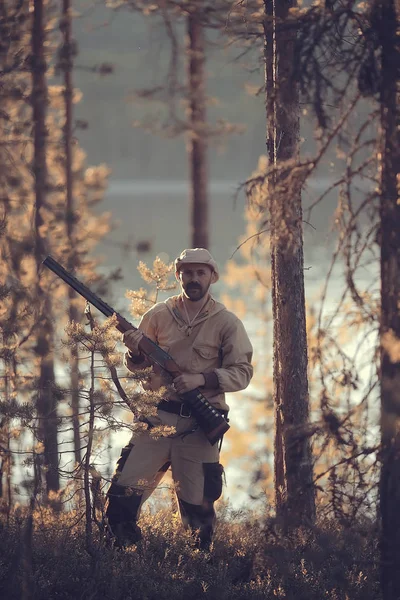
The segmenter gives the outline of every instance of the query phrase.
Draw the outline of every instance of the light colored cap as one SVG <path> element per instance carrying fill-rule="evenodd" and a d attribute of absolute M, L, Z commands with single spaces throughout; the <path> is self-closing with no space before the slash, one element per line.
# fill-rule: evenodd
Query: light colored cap
<path fill-rule="evenodd" d="M 183 264 L 189 264 L 196 263 L 208 265 L 216 274 L 216 282 L 219 278 L 219 273 L 218 266 L 216 262 L 208 250 L 203 248 L 195 248 L 193 249 L 187 249 L 183 250 L 179 257 L 176 258 L 174 263 L 175 265 L 175 271 L 178 272 Z"/>

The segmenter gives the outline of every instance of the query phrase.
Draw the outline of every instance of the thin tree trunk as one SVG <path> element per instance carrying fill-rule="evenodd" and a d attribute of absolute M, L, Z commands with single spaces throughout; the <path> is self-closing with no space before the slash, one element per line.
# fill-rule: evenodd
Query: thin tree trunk
<path fill-rule="evenodd" d="M 38 431 L 38 436 L 44 445 L 44 453 L 46 488 L 47 493 L 59 490 L 57 423 L 57 407 L 54 392 L 55 384 L 53 346 L 52 306 L 49 295 L 45 293 L 41 285 L 40 272 L 41 263 L 46 253 L 46 244 L 41 229 L 44 224 L 42 210 L 45 206 L 47 187 L 46 140 L 47 135 L 46 122 L 45 123 L 48 99 L 46 79 L 46 71 L 47 67 L 44 52 L 45 35 L 44 30 L 44 9 L 43 0 L 34 0 L 33 5 L 32 38 L 32 94 L 31 98 L 33 114 L 34 136 L 33 172 L 34 176 L 35 208 L 34 228 L 35 240 L 35 256 L 37 268 L 37 296 L 40 322 L 38 328 L 36 351 L 39 358 L 39 374 L 37 404 L 37 410 L 39 422 Z"/>
<path fill-rule="evenodd" d="M 270 21 L 265 28 L 265 71 L 266 93 L 267 131 L 267 151 L 271 164 L 275 164 L 274 138 L 275 134 L 275 81 L 274 77 L 275 67 L 275 60 L 274 31 L 271 25 L 274 17 L 273 2 L 265 2 L 265 12 Z M 283 445 L 283 436 L 281 406 L 279 403 L 280 398 L 278 369 L 274 367 L 279 364 L 277 352 L 277 344 L 273 344 L 273 368 L 275 432 L 274 447 L 274 478 L 275 502 L 278 512 L 283 507 L 285 499 L 285 475 Z M 278 323 L 275 317 L 276 297 L 275 299 L 276 287 L 274 279 L 272 279 L 272 295 L 274 299 L 272 303 L 273 315 L 273 340 L 277 339 L 278 331 L 277 327 Z M 271 272 L 275 273 L 275 255 L 271 251 Z M 270 189 L 274 189 L 274 183 L 275 175 L 271 173 L 269 184 Z"/>
<path fill-rule="evenodd" d="M 86 453 L 84 459 L 84 485 L 85 507 L 85 543 L 86 549 L 92 560 L 91 566 L 94 570 L 96 566 L 95 557 L 96 559 L 96 550 L 93 538 L 93 530 L 92 526 L 96 508 L 94 502 L 92 503 L 90 491 L 90 468 L 92 457 L 92 452 L 94 436 L 95 418 L 94 393 L 95 393 L 95 353 L 93 349 L 91 352 L 90 375 L 91 386 L 89 392 L 89 414 Z M 88 316 L 91 331 L 93 331 L 95 324 L 90 312 L 89 311 Z"/>
<path fill-rule="evenodd" d="M 187 67 L 188 87 L 188 118 L 190 126 L 187 143 L 189 162 L 191 193 L 191 216 L 192 246 L 209 248 L 208 185 L 206 111 L 205 70 L 204 31 L 197 12 L 193 10 L 187 18 L 187 49 L 188 63 Z"/>
<path fill-rule="evenodd" d="M 304 280 L 301 191 L 291 189 L 278 196 L 274 193 L 278 186 L 285 186 L 285 177 L 289 173 L 284 171 L 274 172 L 269 177 L 268 188 L 271 234 L 272 305 L 274 324 L 273 361 L 274 396 L 276 421 L 275 434 L 275 496 L 277 514 L 293 525 L 314 521 L 315 515 L 312 458 L 309 440 L 303 430 L 309 419 L 306 322 Z M 284 30 L 279 26 L 289 14 L 289 9 L 298 5 L 296 0 L 264 0 L 266 18 L 265 23 L 265 60 L 267 124 L 267 148 L 271 167 L 278 167 L 283 161 L 296 160 L 299 154 L 299 89 L 291 77 L 296 30 Z"/>
<path fill-rule="evenodd" d="M 41 475 L 40 472 L 40 461 L 37 454 L 33 451 L 33 467 L 34 471 L 33 488 L 31 495 L 25 524 L 21 534 L 21 600 L 31 600 L 35 595 L 35 584 L 33 572 L 33 542 L 34 520 L 34 514 L 36 507 L 37 497 L 39 492 Z"/>
<path fill-rule="evenodd" d="M 11 441 L 10 421 L 7 417 L 4 424 L 5 442 L 6 443 L 5 450 L 5 455 L 3 463 L 4 464 L 5 484 L 5 492 L 2 496 L 6 501 L 6 509 L 7 522 L 8 524 L 13 500 L 12 493 L 12 487 L 11 483 L 12 477 L 12 464 Z M 8 361 L 6 361 L 5 386 L 5 400 L 7 407 L 10 401 L 10 384 L 9 379 L 10 377 L 9 372 L 10 370 Z"/>
<path fill-rule="evenodd" d="M 3 510 L 6 516 L 7 524 L 9 521 L 12 504 L 12 487 L 11 483 L 12 469 L 11 439 L 10 420 L 8 416 L 2 418 L 0 426 L 0 453 L 1 457 L 0 468 L 0 497 L 3 501 Z M 9 360 L 4 360 L 4 388 L 3 392 L 5 405 L 8 406 L 10 401 L 9 364 Z"/>
<path fill-rule="evenodd" d="M 381 543 L 381 583 L 384 600 L 398 600 L 400 596 L 400 407 L 400 362 L 397 357 L 391 355 L 389 335 L 400 341 L 400 210 L 398 186 L 398 178 L 400 171 L 400 111 L 399 104 L 400 82 L 400 50 L 398 41 L 400 33 L 400 0 L 381 0 L 381 36 L 382 58 L 381 103 L 382 162 L 381 167 L 380 209 L 381 231 L 381 319 L 380 328 L 381 350 L 381 423 L 382 461 L 380 488 L 380 509 L 382 522 Z"/>
<path fill-rule="evenodd" d="M 60 26 L 63 36 L 63 45 L 61 59 L 61 65 L 64 75 L 64 90 L 65 112 L 64 137 L 65 165 L 66 207 L 66 224 L 69 249 L 68 270 L 72 271 L 76 260 L 75 256 L 74 227 L 75 222 L 74 213 L 72 159 L 72 124 L 73 118 L 72 47 L 71 29 L 72 25 L 70 0 L 63 0 L 62 18 Z M 70 361 L 71 391 L 71 402 L 75 463 L 81 463 L 81 446 L 79 420 L 80 405 L 79 394 L 79 358 L 77 344 L 71 348 Z M 69 302 L 69 320 L 78 322 L 78 312 L 74 304 L 76 294 L 71 287 L 67 285 Z"/>

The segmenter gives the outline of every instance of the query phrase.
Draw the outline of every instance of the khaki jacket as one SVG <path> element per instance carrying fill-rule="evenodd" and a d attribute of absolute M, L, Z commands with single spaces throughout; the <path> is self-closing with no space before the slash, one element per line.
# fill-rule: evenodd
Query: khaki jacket
<path fill-rule="evenodd" d="M 222 304 L 210 297 L 203 310 L 190 326 L 178 309 L 178 295 L 157 304 L 144 314 L 139 326 L 143 333 L 171 355 L 184 373 L 216 373 L 218 387 L 210 389 L 201 388 L 202 392 L 215 407 L 224 410 L 230 409 L 225 400 L 225 393 L 243 390 L 248 386 L 253 374 L 251 362 L 253 349 L 242 322 Z M 126 352 L 124 362 L 129 370 L 134 371 L 150 365 L 147 359 L 139 364 L 132 362 Z M 166 384 L 155 372 L 151 382 L 152 390 Z M 168 400 L 180 400 L 174 391 L 169 387 Z"/>

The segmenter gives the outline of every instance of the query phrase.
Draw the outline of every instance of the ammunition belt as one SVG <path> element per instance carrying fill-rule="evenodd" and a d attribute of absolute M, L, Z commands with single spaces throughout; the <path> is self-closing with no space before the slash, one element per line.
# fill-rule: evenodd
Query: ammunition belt
<path fill-rule="evenodd" d="M 185 418 L 189 418 L 192 416 L 192 412 L 190 408 L 186 404 L 175 401 L 162 400 L 158 403 L 157 408 L 166 412 L 176 414 L 180 416 Z M 215 408 L 216 411 L 227 420 L 228 411 L 220 409 Z"/>

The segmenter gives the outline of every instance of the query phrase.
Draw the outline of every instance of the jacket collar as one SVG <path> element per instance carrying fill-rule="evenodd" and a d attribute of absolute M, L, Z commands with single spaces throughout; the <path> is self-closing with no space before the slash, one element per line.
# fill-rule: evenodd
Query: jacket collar
<path fill-rule="evenodd" d="M 190 328 L 190 329 L 195 326 L 223 310 L 226 310 L 222 304 L 218 302 L 210 295 L 200 314 L 196 317 Z M 166 305 L 173 317 L 181 328 L 183 326 L 188 327 L 188 325 L 184 315 L 180 309 L 180 302 L 182 299 L 182 294 L 170 297 L 165 302 Z"/>

